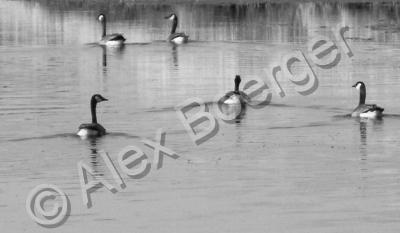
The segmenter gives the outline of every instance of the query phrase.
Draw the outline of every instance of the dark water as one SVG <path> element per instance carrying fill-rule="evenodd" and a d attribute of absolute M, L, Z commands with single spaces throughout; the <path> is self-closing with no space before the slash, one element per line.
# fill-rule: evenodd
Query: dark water
<path fill-rule="evenodd" d="M 400 63 L 400 3 L 291 2 L 250 5 L 184 4 L 135 4 L 116 1 L 0 1 L 0 184 L 0 228 L 8 232 L 124 232 L 128 231 L 156 232 L 398 232 L 400 228 L 400 174 L 399 165 L 400 99 L 398 95 Z M 302 50 L 308 60 L 307 43 L 320 34 L 334 40 L 337 25 L 350 27 L 345 36 L 354 55 L 350 57 L 343 53 L 337 66 L 325 70 L 310 63 L 320 83 L 312 95 L 301 96 L 289 80 L 280 77 L 279 82 L 285 93 L 284 98 L 273 92 L 271 104 L 261 109 L 248 108 L 240 121 L 230 125 L 219 120 L 219 129 L 215 136 L 200 146 L 194 146 L 173 108 L 188 98 L 198 97 L 209 103 L 232 89 L 234 74 L 240 74 L 244 82 L 255 77 L 264 78 L 262 71 L 275 63 L 281 62 L 281 57 L 295 50 Z M 158 127 L 166 130 L 166 146 L 177 152 L 180 157 L 176 159 L 165 157 L 162 169 L 153 168 L 143 179 L 133 179 L 123 175 L 127 188 L 113 195 L 103 188 L 93 193 L 93 208 L 87 209 L 82 203 L 77 163 L 82 160 L 93 168 L 99 176 L 110 176 L 98 151 L 106 151 L 114 162 L 123 147 L 134 145 L 142 148 L 151 159 L 154 152 L 142 144 L 141 138 L 154 138 Z M 52 230 L 40 227 L 31 220 L 24 209 L 29 190 L 41 183 L 55 184 L 69 195 L 71 203 L 71 215 L 64 225 Z M 98 119 L 110 134 L 98 140 L 82 140 L 74 135 L 79 125 L 90 120 L 89 99 L 93 93 L 100 93 L 110 100 L 98 105 Z M 385 108 L 386 117 L 382 120 L 362 120 L 346 117 L 357 104 L 358 92 L 350 86 L 360 80 L 367 84 L 367 102 L 376 103 Z M 108 16 L 108 32 L 122 32 L 127 39 L 127 45 L 120 49 L 106 48 L 96 45 L 102 32 L 97 17 L 100 10 Z M 170 24 L 163 17 L 173 12 L 179 16 L 178 30 L 186 32 L 191 37 L 188 44 L 176 48 L 164 41 L 168 35 Z"/>

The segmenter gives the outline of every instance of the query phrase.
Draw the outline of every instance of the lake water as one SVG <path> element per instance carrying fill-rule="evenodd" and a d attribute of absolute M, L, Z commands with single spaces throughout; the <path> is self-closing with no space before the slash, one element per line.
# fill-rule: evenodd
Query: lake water
<path fill-rule="evenodd" d="M 43 0 L 21 1 L 0 0 L 0 226 L 1 232 L 204 232 L 336 232 L 400 232 L 400 156 L 399 152 L 400 110 L 398 91 L 400 87 L 400 5 L 396 3 L 289 2 L 251 5 L 181 4 L 132 4 L 123 2 Z M 193 143 L 173 108 L 189 98 L 198 97 L 209 103 L 233 88 L 235 74 L 240 74 L 244 83 L 254 77 L 263 78 L 263 70 L 295 50 L 302 50 L 308 60 L 307 43 L 320 34 L 333 39 L 337 25 L 350 27 L 345 37 L 354 55 L 350 57 L 341 52 L 341 59 L 335 68 L 323 69 L 309 62 L 320 82 L 314 93 L 304 96 L 299 94 L 290 80 L 283 78 L 278 80 L 286 95 L 282 97 L 273 92 L 271 104 L 259 109 L 248 108 L 241 120 L 231 124 L 219 120 L 219 129 L 214 137 L 197 146 Z M 180 158 L 165 157 L 162 168 L 151 167 L 150 173 L 140 179 L 130 178 L 116 165 L 127 187 L 114 194 L 102 188 L 92 193 L 93 206 L 89 209 L 83 205 L 77 164 L 80 160 L 91 166 L 98 176 L 117 186 L 98 151 L 106 151 L 116 164 L 118 152 L 127 146 L 139 146 L 152 159 L 154 152 L 140 141 L 144 138 L 153 139 L 159 127 L 166 131 L 165 146 L 175 151 Z M 38 184 L 55 184 L 69 196 L 72 212 L 63 225 L 50 230 L 35 223 L 26 212 L 25 203 L 29 192 Z M 98 120 L 110 133 L 97 140 L 82 140 L 74 134 L 81 123 L 91 121 L 89 103 L 91 94 L 99 93 L 110 100 L 98 105 Z M 385 108 L 386 117 L 381 120 L 362 120 L 346 117 L 358 103 L 358 91 L 351 85 L 361 80 L 367 84 L 367 102 L 376 103 Z M 101 35 L 101 25 L 96 19 L 100 11 L 108 15 L 108 32 L 122 32 L 127 39 L 126 46 L 120 49 L 106 48 L 96 45 Z M 171 23 L 163 18 L 174 11 L 179 17 L 178 29 L 190 35 L 190 43 L 176 47 L 165 42 Z"/>

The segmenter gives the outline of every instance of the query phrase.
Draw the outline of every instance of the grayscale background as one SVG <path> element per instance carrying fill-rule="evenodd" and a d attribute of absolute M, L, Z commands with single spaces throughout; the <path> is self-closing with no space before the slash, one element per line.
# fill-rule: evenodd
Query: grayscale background
<path fill-rule="evenodd" d="M 246 232 L 313 233 L 364 232 L 400 232 L 400 114 L 399 96 L 400 80 L 400 1 L 294 1 L 219 1 L 207 0 L 167 1 L 45 0 L 0 0 L 0 232 L 98 232 L 186 233 L 224 232 L 241 233 Z M 198 97 L 209 103 L 217 96 L 233 89 L 233 78 L 239 73 L 244 81 L 257 77 L 274 62 L 280 62 L 283 55 L 300 49 L 308 59 L 307 44 L 314 36 L 322 35 L 333 39 L 336 25 L 350 26 L 345 38 L 354 54 L 351 58 L 343 53 L 337 66 L 325 70 L 310 62 L 320 84 L 314 93 L 304 96 L 296 92 L 295 85 L 285 78 L 278 79 L 287 96 L 282 97 L 273 93 L 271 104 L 261 109 L 248 108 L 242 119 L 231 125 L 220 120 L 218 133 L 198 147 L 193 143 L 175 112 L 175 106 L 189 98 Z M 143 146 L 142 138 L 153 139 L 158 128 L 166 131 L 165 145 L 179 154 L 178 160 L 165 156 L 163 167 L 157 170 L 153 165 L 149 174 L 140 179 L 132 179 L 121 173 L 127 187 L 113 194 L 103 187 L 92 194 L 93 206 L 89 209 L 83 205 L 77 163 L 83 161 L 94 169 L 97 175 L 115 183 L 98 152 L 103 149 L 115 162 L 119 152 L 126 146 L 139 146 L 152 159 L 153 151 Z M 27 214 L 25 204 L 29 192 L 38 184 L 54 184 L 68 195 L 71 206 L 70 216 L 63 225 L 50 229 L 36 224 Z M 79 125 L 90 120 L 89 99 L 93 93 L 99 93 L 110 100 L 98 105 L 98 119 L 110 134 L 97 140 L 82 140 L 74 135 Z M 378 121 L 346 117 L 358 103 L 358 92 L 350 86 L 361 80 L 367 84 L 367 102 L 376 103 L 385 108 L 386 117 Z M 96 45 L 101 33 L 101 26 L 96 17 L 101 11 L 108 16 L 108 32 L 122 32 L 127 39 L 126 46 L 120 49 L 109 49 Z M 165 42 L 171 23 L 163 18 L 173 12 L 179 16 L 178 31 L 186 32 L 190 36 L 188 44 L 176 47 Z"/>

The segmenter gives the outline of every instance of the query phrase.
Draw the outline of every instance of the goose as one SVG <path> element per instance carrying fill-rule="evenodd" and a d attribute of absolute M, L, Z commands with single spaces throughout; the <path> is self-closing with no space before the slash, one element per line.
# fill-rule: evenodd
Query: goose
<path fill-rule="evenodd" d="M 235 86 L 234 91 L 231 91 L 227 93 L 221 98 L 220 102 L 230 105 L 231 104 L 239 104 L 244 105 L 249 102 L 250 102 L 250 97 L 242 91 L 239 91 L 239 87 L 241 80 L 240 75 L 236 75 L 234 80 Z"/>
<path fill-rule="evenodd" d="M 102 136 L 106 134 L 106 131 L 104 127 L 98 123 L 97 122 L 96 111 L 96 107 L 97 103 L 109 100 L 98 94 L 96 94 L 91 97 L 90 106 L 92 119 L 92 123 L 85 123 L 80 125 L 77 134 L 78 135 L 82 137 L 91 137 Z"/>
<path fill-rule="evenodd" d="M 165 17 L 165 19 L 167 19 L 173 21 L 172 25 L 171 32 L 167 40 L 172 43 L 175 44 L 180 44 L 187 43 L 188 41 L 189 36 L 183 33 L 176 33 L 176 29 L 178 24 L 178 17 L 174 13 L 170 15 Z"/>
<path fill-rule="evenodd" d="M 365 104 L 366 94 L 366 87 L 364 83 L 360 81 L 355 84 L 351 87 L 355 87 L 360 93 L 359 105 L 355 108 L 351 114 L 352 117 L 373 118 L 378 118 L 382 117 L 384 109 L 374 104 Z"/>
<path fill-rule="evenodd" d="M 98 17 L 98 19 L 102 24 L 103 29 L 102 33 L 102 37 L 99 43 L 102 45 L 113 46 L 120 46 L 124 44 L 125 40 L 126 40 L 122 34 L 116 33 L 106 35 L 106 18 L 104 14 L 100 14 Z"/>

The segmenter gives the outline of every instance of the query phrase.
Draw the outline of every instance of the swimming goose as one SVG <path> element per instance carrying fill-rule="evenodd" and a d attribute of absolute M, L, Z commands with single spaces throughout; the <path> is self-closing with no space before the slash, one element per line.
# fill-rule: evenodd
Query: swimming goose
<path fill-rule="evenodd" d="M 244 105 L 249 102 L 250 102 L 250 97 L 242 91 L 239 91 L 239 87 L 241 80 L 240 76 L 236 74 L 235 78 L 234 83 L 235 81 L 235 87 L 234 91 L 231 91 L 225 94 L 224 97 L 222 97 L 220 101 L 225 104 L 239 104 Z"/>
<path fill-rule="evenodd" d="M 96 94 L 92 96 L 90 104 L 91 109 L 92 123 L 81 124 L 79 127 L 77 134 L 78 135 L 82 137 L 91 137 L 102 136 L 106 134 L 106 131 L 104 127 L 98 123 L 97 122 L 96 111 L 96 107 L 97 103 L 109 100 L 98 94 Z"/>
<path fill-rule="evenodd" d="M 177 33 L 175 32 L 177 27 L 178 21 L 178 17 L 174 13 L 164 18 L 167 19 L 172 20 L 173 22 L 170 35 L 169 34 L 168 41 L 175 44 L 181 44 L 186 43 L 188 42 L 188 38 L 189 36 L 183 33 Z"/>
<path fill-rule="evenodd" d="M 102 24 L 103 30 L 102 34 L 102 38 L 99 43 L 102 45 L 113 46 L 120 46 L 124 44 L 125 39 L 122 34 L 116 33 L 111 34 L 107 35 L 106 32 L 106 18 L 104 14 L 100 14 L 98 17 L 98 19 Z"/>
<path fill-rule="evenodd" d="M 351 87 L 355 87 L 360 93 L 359 105 L 354 109 L 351 115 L 353 117 L 376 118 L 382 117 L 384 109 L 374 104 L 365 104 L 366 94 L 366 88 L 364 83 L 360 81 L 355 84 Z"/>

